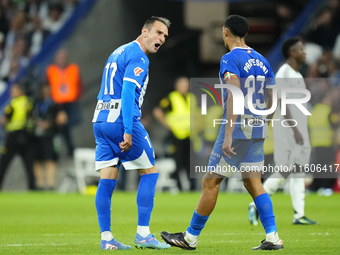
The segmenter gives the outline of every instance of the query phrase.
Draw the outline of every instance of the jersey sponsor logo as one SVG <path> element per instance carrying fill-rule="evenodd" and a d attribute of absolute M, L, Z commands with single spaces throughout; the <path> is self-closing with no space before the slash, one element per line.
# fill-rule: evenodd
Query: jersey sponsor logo
<path fill-rule="evenodd" d="M 135 77 L 136 76 L 140 76 L 140 72 L 141 74 L 144 70 L 139 67 L 136 67 L 134 70 Z"/>
<path fill-rule="evenodd" d="M 225 62 L 223 63 L 227 64 L 228 60 L 224 60 L 221 62 Z"/>
<path fill-rule="evenodd" d="M 140 59 L 144 61 L 143 62 L 145 65 L 145 61 L 144 58 L 142 58 Z"/>
<path fill-rule="evenodd" d="M 118 102 L 113 104 L 114 103 L 108 102 L 104 102 L 102 103 L 98 103 L 96 109 L 97 110 L 105 110 L 118 109 L 119 104 Z"/>

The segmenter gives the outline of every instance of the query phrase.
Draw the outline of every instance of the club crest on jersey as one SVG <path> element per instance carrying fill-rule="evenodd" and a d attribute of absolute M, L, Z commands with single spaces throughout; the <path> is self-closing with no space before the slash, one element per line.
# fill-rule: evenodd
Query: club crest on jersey
<path fill-rule="evenodd" d="M 134 70 L 135 77 L 136 76 L 140 76 L 140 72 L 141 74 L 144 70 L 139 67 L 136 67 Z"/>
<path fill-rule="evenodd" d="M 250 55 L 251 51 L 252 50 L 247 50 L 247 54 L 248 52 Z"/>

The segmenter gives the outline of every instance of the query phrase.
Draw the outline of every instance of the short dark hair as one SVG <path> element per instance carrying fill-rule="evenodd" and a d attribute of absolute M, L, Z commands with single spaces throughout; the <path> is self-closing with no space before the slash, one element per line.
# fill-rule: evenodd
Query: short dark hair
<path fill-rule="evenodd" d="M 243 17 L 238 15 L 230 15 L 226 20 L 224 24 L 224 27 L 229 29 L 232 34 L 241 38 L 245 37 L 247 34 L 249 30 L 249 24 L 246 18 Z"/>
<path fill-rule="evenodd" d="M 155 21 L 159 21 L 163 23 L 167 28 L 170 28 L 171 23 L 168 18 L 163 17 L 153 16 L 150 18 L 145 22 L 143 27 L 148 28 L 146 29 L 150 29 L 150 27 Z"/>
<path fill-rule="evenodd" d="M 287 60 L 289 58 L 290 52 L 290 48 L 296 44 L 296 43 L 300 41 L 300 39 L 295 37 L 291 37 L 293 38 L 286 39 L 283 43 L 281 47 L 281 52 L 285 60 Z"/>

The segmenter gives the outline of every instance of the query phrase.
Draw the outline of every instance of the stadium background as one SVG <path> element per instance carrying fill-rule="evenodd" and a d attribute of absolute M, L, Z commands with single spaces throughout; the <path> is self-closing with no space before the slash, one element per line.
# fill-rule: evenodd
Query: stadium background
<path fill-rule="evenodd" d="M 284 1 L 242 0 L 224 1 L 118 0 L 80 0 L 73 13 L 60 31 L 50 37 L 40 52 L 30 60 L 30 65 L 20 73 L 17 79 L 24 77 L 29 81 L 31 92 L 35 91 L 38 81 L 59 47 L 65 47 L 70 51 L 70 60 L 80 65 L 84 86 L 84 92 L 80 101 L 83 122 L 74 129 L 73 134 L 76 146 L 94 148 L 95 144 L 92 132 L 91 120 L 104 64 L 109 54 L 120 45 L 133 40 L 138 36 L 144 21 L 152 15 L 167 16 L 172 22 L 169 38 L 157 54 L 150 55 L 150 79 L 143 110 L 149 132 L 157 154 L 164 154 L 163 138 L 167 135 L 165 131 L 151 116 L 152 108 L 173 89 L 173 80 L 180 75 L 186 75 L 190 77 L 217 77 L 220 57 L 225 53 L 221 37 L 221 27 L 228 14 L 239 14 L 247 17 L 250 23 L 250 34 L 247 38 L 247 43 L 268 58 L 275 72 L 281 62 L 280 45 L 284 39 L 296 35 L 306 35 L 310 26 L 317 18 L 318 13 L 326 6 L 340 1 L 306 0 Z M 99 254 L 99 232 L 94 203 L 94 196 L 85 196 L 77 193 L 74 179 L 70 179 L 69 193 L 62 195 L 56 192 L 27 192 L 26 176 L 20 159 L 16 158 L 8 171 L 0 196 L 0 254 Z M 272 198 L 281 238 L 285 241 L 285 254 L 339 254 L 340 225 L 338 217 L 340 206 L 338 193 L 328 197 L 310 193 L 306 197 L 306 211 L 310 217 L 322 223 L 315 226 L 293 226 L 291 202 L 288 194 L 277 194 Z M 196 254 L 247 254 L 263 238 L 263 228 L 251 226 L 247 220 L 247 208 L 250 198 L 249 194 L 222 192 L 215 210 L 202 234 Z M 151 223 L 151 231 L 156 234 L 163 230 L 180 231 L 185 229 L 199 197 L 199 191 L 174 195 L 169 193 L 157 193 L 155 206 Z M 112 210 L 119 225 L 115 224 L 114 231 L 122 242 L 132 244 L 136 223 L 135 191 L 137 186 L 137 177 L 130 172 L 128 176 L 129 184 L 127 188 L 130 192 L 116 192 L 112 203 L 123 207 L 114 206 Z M 306 66 L 304 76 L 311 78 L 335 78 L 335 82 L 339 81 L 339 63 L 335 71 L 321 73 L 326 68 L 330 50 L 324 47 L 327 56 L 320 56 Z M 74 160 L 68 157 L 63 147 L 58 164 L 57 187 L 74 171 Z M 11 84 L 6 84 L 0 88 L 0 113 L 8 100 L 8 89 Z M 312 87 L 312 106 L 320 100 L 319 95 L 333 87 Z M 181 250 L 173 248 L 165 252 L 177 255 Z M 144 251 L 139 252 L 158 254 L 158 251 Z M 333 11 L 340 17 L 339 8 Z M 334 51 L 338 58 L 340 57 L 339 51 Z M 0 144 L 4 141 L 0 132 Z M 311 66 L 315 72 L 309 72 Z"/>
<path fill-rule="evenodd" d="M 250 31 L 247 37 L 247 44 L 266 56 L 276 72 L 282 60 L 280 49 L 281 42 L 286 38 L 297 35 L 305 36 L 323 8 L 338 1 L 301 0 L 297 1 L 248 1 L 244 0 L 228 1 L 187 1 L 153 0 L 144 1 L 132 0 L 99 1 L 89 0 L 81 0 L 73 13 L 60 30 L 49 37 L 39 53 L 30 59 L 30 64 L 19 73 L 17 79 L 24 77 L 28 82 L 29 89 L 33 94 L 36 89 L 38 82 L 44 75 L 45 68 L 51 62 L 56 51 L 60 47 L 64 47 L 70 51 L 70 61 L 79 64 L 84 86 L 83 94 L 80 100 L 82 116 L 82 122 L 73 131 L 73 136 L 76 147 L 95 147 L 91 121 L 102 73 L 103 66 L 109 54 L 118 46 L 135 39 L 140 32 L 141 27 L 146 18 L 155 14 L 167 17 L 172 21 L 169 38 L 162 48 L 157 54 L 149 55 L 150 60 L 150 80 L 143 108 L 143 116 L 158 156 L 164 155 L 164 147 L 163 140 L 166 135 L 166 131 L 160 127 L 159 123 L 152 118 L 152 110 L 162 98 L 172 91 L 174 79 L 180 75 L 185 75 L 192 78 L 205 77 L 217 77 L 220 58 L 225 52 L 221 36 L 221 28 L 227 14 L 239 14 L 248 18 L 250 25 Z M 26 190 L 25 176 L 21 162 L 17 158 L 12 164 L 4 183 L 3 190 Z M 63 147 L 60 154 L 61 158 L 58 164 L 57 185 L 59 185 L 67 174 L 73 171 L 73 160 L 65 156 Z M 2 87 L 0 94 L 0 110 L 2 111 L 9 98 L 8 93 L 10 83 Z M 317 89 L 309 88 L 312 92 L 312 101 L 314 105 L 319 99 L 318 97 L 323 91 Z M 319 65 L 320 70 L 325 66 L 321 57 L 314 62 L 308 65 Z M 306 64 L 304 76 L 314 78 L 309 72 Z M 131 190 L 136 190 L 136 184 L 132 182 Z M 334 13 L 339 13 L 339 9 L 334 9 Z M 340 65 L 336 62 L 338 72 Z M 323 51 L 328 53 L 330 48 Z M 318 77 L 325 77 L 322 73 Z"/>

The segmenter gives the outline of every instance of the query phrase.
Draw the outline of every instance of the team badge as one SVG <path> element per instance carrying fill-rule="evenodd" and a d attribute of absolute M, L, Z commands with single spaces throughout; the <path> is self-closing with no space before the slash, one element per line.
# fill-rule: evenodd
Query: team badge
<path fill-rule="evenodd" d="M 136 76 L 140 76 L 140 72 L 141 74 L 144 70 L 139 67 L 136 67 L 134 70 L 135 77 Z"/>
<path fill-rule="evenodd" d="M 248 52 L 250 55 L 251 51 L 252 50 L 247 50 L 247 54 Z"/>

